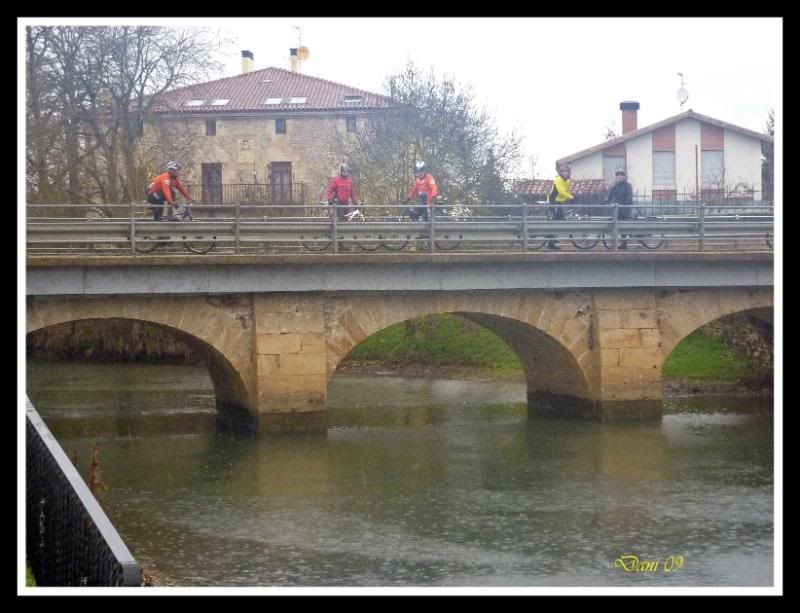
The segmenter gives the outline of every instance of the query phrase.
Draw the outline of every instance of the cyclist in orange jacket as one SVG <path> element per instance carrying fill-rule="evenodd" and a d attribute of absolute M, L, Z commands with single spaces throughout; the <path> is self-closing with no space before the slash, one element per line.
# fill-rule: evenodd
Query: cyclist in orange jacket
<path fill-rule="evenodd" d="M 339 167 L 339 174 L 332 179 L 327 190 L 326 195 L 329 205 L 333 205 L 335 200 L 346 206 L 346 208 L 337 210 L 338 218 L 342 219 L 353 209 L 349 205 L 350 199 L 354 205 L 358 206 L 359 204 L 352 177 L 346 164 L 342 163 Z"/>
<path fill-rule="evenodd" d="M 160 221 L 165 215 L 169 219 L 174 218 L 169 212 L 168 206 L 176 206 L 176 188 L 187 199 L 189 206 L 195 202 L 179 180 L 178 174 L 181 168 L 176 162 L 169 162 L 167 165 L 167 171 L 155 177 L 146 190 L 147 200 L 153 207 L 154 221 Z"/>
<path fill-rule="evenodd" d="M 415 166 L 415 182 L 409 193 L 407 203 L 413 198 L 418 196 L 419 202 L 419 206 L 407 209 L 409 215 L 415 222 L 422 218 L 427 221 L 429 217 L 429 211 L 432 207 L 434 199 L 439 195 L 439 189 L 433 176 L 427 172 L 427 168 L 424 161 L 418 161 Z"/>

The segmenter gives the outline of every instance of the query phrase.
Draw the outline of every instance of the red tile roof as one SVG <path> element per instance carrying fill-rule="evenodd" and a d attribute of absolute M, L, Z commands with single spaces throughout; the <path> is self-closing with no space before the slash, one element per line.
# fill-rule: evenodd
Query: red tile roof
<path fill-rule="evenodd" d="M 765 142 L 774 142 L 774 137 L 768 134 L 760 133 L 701 114 L 689 109 L 687 111 L 656 123 L 636 130 L 594 146 L 561 158 L 556 161 L 557 166 L 563 163 L 568 163 L 613 146 L 685 119 L 690 118 L 737 132 Z"/>
<path fill-rule="evenodd" d="M 387 97 L 323 79 L 273 67 L 269 67 L 248 73 L 186 87 L 166 92 L 160 96 L 156 105 L 156 112 L 204 113 L 213 112 L 217 113 L 267 111 L 279 110 L 283 113 L 290 111 L 363 109 L 378 109 L 392 106 L 391 100 Z M 194 106 L 184 106 L 188 100 L 203 100 L 205 104 Z M 281 98 L 280 104 L 264 104 L 268 98 Z M 361 96 L 360 100 L 345 103 L 345 96 Z M 214 100 L 229 99 L 229 103 L 222 105 L 209 104 Z M 290 103 L 289 98 L 307 98 L 303 103 Z"/>

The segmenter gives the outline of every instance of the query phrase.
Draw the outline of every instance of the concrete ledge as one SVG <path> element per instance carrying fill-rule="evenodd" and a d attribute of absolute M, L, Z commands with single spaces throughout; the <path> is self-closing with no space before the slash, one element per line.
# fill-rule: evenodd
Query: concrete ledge
<path fill-rule="evenodd" d="M 662 251 L 627 253 L 604 251 L 550 253 L 546 252 L 522 253 L 415 253 L 271 254 L 133 255 L 58 255 L 26 256 L 26 264 L 28 268 L 84 266 L 98 267 L 137 266 L 198 266 L 235 265 L 282 266 L 288 264 L 314 264 L 339 266 L 343 263 L 394 264 L 430 263 L 527 262 L 567 262 L 608 261 L 612 262 L 651 261 L 691 261 L 695 262 L 740 261 L 774 261 L 774 252 L 682 252 Z"/>

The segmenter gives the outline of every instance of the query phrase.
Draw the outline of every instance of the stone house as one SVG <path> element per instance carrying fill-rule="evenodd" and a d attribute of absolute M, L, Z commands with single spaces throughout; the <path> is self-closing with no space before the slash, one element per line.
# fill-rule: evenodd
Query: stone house
<path fill-rule="evenodd" d="M 745 199 L 760 201 L 764 193 L 769 193 L 769 189 L 762 185 L 762 144 L 775 142 L 773 136 L 744 128 L 689 110 L 646 127 L 637 128 L 639 102 L 621 102 L 623 135 L 558 159 L 556 164 L 571 163 L 573 183 L 602 178 L 607 187 L 613 184 L 615 169 L 626 168 L 631 185 L 643 198 L 658 201 L 674 201 L 695 200 L 698 191 L 704 201 L 717 201 L 721 199 Z"/>
<path fill-rule="evenodd" d="M 300 73 L 296 49 L 292 49 L 292 70 L 270 67 L 254 71 L 252 52 L 242 51 L 242 74 L 169 91 L 159 97 L 154 113 L 155 125 L 172 122 L 182 124 L 192 136 L 194 145 L 182 160 L 179 153 L 176 160 L 184 166 L 184 180 L 197 200 L 211 205 L 232 202 L 269 203 L 312 203 L 320 200 L 329 181 L 342 159 L 335 145 L 338 139 L 352 137 L 377 113 L 385 112 L 391 105 L 389 98 L 341 84 Z"/>

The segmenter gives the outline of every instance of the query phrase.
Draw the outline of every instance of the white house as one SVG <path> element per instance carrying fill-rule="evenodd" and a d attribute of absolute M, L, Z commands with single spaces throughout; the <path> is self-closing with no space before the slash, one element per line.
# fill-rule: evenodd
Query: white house
<path fill-rule="evenodd" d="M 559 159 L 556 164 L 571 163 L 573 180 L 582 180 L 603 178 L 609 186 L 613 183 L 615 168 L 626 168 L 631 185 L 638 194 L 652 195 L 653 200 L 678 201 L 695 198 L 699 190 L 704 200 L 714 200 L 735 194 L 740 195 L 747 194 L 755 200 L 762 200 L 762 143 L 775 141 L 772 136 L 747 129 L 690 110 L 643 128 L 637 128 L 638 102 L 621 102 L 623 135 Z"/>

